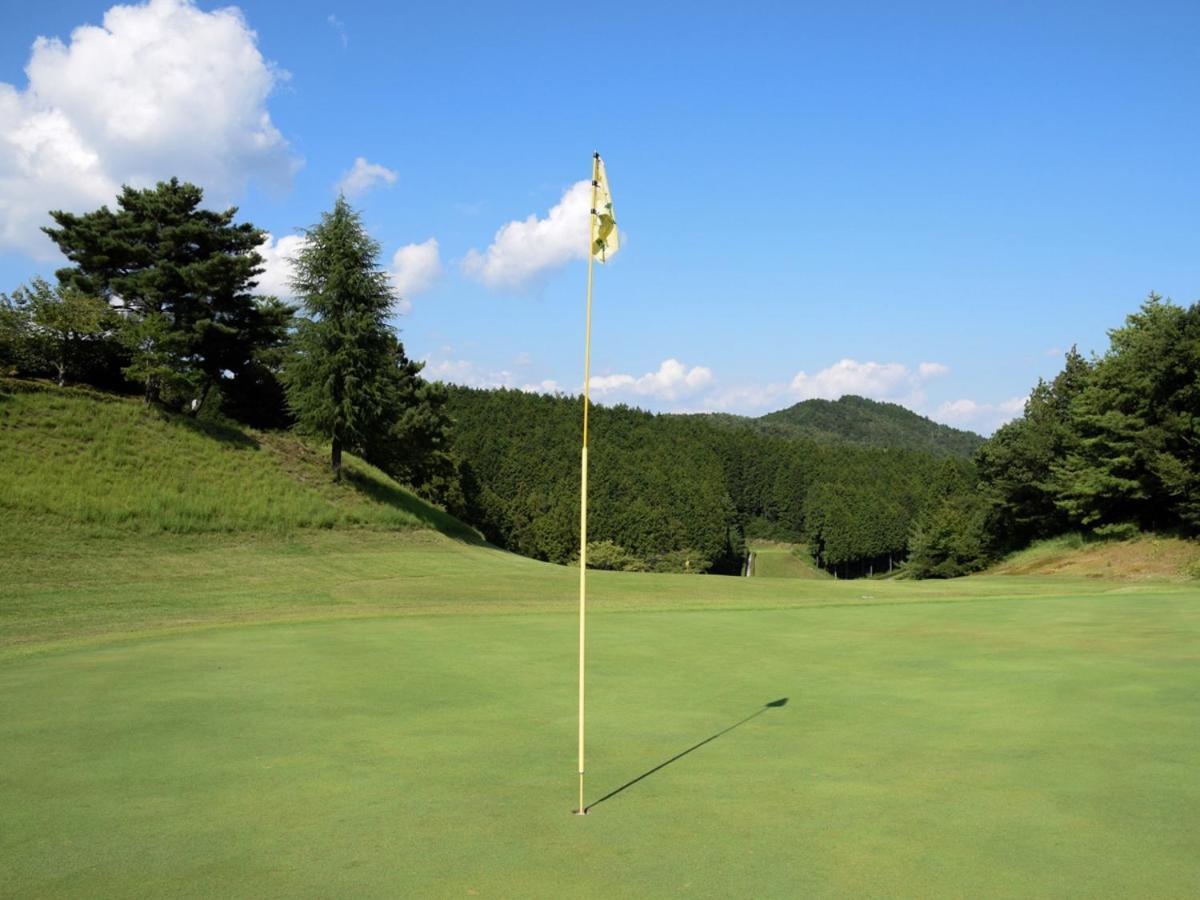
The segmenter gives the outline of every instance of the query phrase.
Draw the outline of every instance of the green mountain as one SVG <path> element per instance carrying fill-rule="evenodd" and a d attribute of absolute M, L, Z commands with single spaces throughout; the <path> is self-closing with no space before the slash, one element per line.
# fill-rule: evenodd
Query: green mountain
<path fill-rule="evenodd" d="M 825 444 L 846 443 L 880 448 L 912 450 L 940 457 L 970 457 L 986 440 L 980 435 L 934 422 L 897 404 L 876 401 L 853 395 L 846 395 L 835 401 L 815 399 L 801 402 L 790 407 L 755 418 L 723 414 L 707 414 L 702 416 L 717 424 L 729 427 L 749 427 L 762 432 L 787 437 L 802 438 Z"/>

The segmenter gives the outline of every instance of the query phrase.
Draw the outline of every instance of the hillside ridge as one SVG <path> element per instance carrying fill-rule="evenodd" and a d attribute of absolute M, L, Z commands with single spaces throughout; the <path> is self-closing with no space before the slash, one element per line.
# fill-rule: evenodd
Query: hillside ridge
<path fill-rule="evenodd" d="M 697 414 L 715 423 L 728 427 L 747 427 L 764 433 L 828 444 L 850 444 L 887 449 L 913 450 L 940 457 L 969 458 L 986 440 L 976 433 L 938 423 L 899 404 L 873 400 L 848 393 L 836 400 L 811 399 L 756 417 L 719 413 Z"/>

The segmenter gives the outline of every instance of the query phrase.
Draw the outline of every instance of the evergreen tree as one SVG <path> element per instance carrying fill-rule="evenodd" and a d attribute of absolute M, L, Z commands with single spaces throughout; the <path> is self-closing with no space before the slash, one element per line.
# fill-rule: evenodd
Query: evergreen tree
<path fill-rule="evenodd" d="M 1200 530 L 1200 304 L 1184 309 L 1152 293 L 1138 312 L 1127 317 L 1125 327 L 1110 331 L 1111 348 L 1096 364 L 1085 386 L 1071 402 L 1071 414 L 1077 438 L 1073 447 L 1054 468 L 1058 504 L 1075 523 L 1103 532 L 1129 525 L 1151 529 L 1183 527 L 1191 531 Z"/>
<path fill-rule="evenodd" d="M 1073 348 L 1066 355 L 1063 370 L 1049 383 L 1039 380 L 1026 402 L 1023 416 L 1001 427 L 976 455 L 976 464 L 991 501 L 987 541 L 995 551 L 1002 552 L 1024 546 L 1033 540 L 1058 534 L 1070 527 L 1068 518 L 1057 502 L 1059 487 L 1053 469 L 1074 449 L 1077 436 L 1071 410 L 1072 403 L 1088 383 L 1092 365 Z"/>
<path fill-rule="evenodd" d="M 385 319 L 396 299 L 387 273 L 379 267 L 380 246 L 364 230 L 360 216 L 339 196 L 332 211 L 322 215 L 320 223 L 307 230 L 305 245 L 296 258 L 293 286 L 308 317 L 300 321 L 293 342 L 293 353 L 282 372 L 288 402 L 300 429 L 331 442 L 331 467 L 335 480 L 340 480 L 343 449 L 360 452 L 381 442 L 394 423 L 398 343 Z"/>
<path fill-rule="evenodd" d="M 169 384 L 192 393 L 190 409 L 196 413 L 211 389 L 246 367 L 259 347 L 279 339 L 285 328 L 289 312 L 279 304 L 259 304 L 252 295 L 256 277 L 263 261 L 255 249 L 265 238 L 264 232 L 247 223 L 235 224 L 236 207 L 220 212 L 201 209 L 202 188 L 173 179 L 150 189 L 122 188 L 115 213 L 106 206 L 84 215 L 51 211 L 56 226 L 44 229 L 72 264 L 56 273 L 63 285 L 120 305 L 136 331 L 126 342 L 135 347 L 153 346 L 153 363 L 144 358 L 132 366 L 129 374 L 154 373 L 145 383 L 147 402 L 160 399 L 160 391 Z"/>

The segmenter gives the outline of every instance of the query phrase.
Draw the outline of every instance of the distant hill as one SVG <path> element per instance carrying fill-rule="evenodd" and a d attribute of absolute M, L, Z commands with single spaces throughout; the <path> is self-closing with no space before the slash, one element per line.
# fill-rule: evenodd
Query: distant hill
<path fill-rule="evenodd" d="M 934 422 L 897 404 L 876 401 L 853 395 L 846 395 L 835 401 L 815 399 L 801 402 L 790 407 L 755 418 L 723 414 L 706 414 L 702 417 L 725 427 L 749 427 L 768 434 L 808 439 L 820 443 L 849 443 L 864 446 L 917 451 L 940 457 L 970 457 L 986 440 L 980 435 Z"/>

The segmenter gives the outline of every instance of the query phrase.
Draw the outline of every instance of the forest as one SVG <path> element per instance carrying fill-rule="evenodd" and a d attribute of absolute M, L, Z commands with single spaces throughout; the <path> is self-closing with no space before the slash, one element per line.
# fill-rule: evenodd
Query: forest
<path fill-rule="evenodd" d="M 624 406 L 595 409 L 589 515 L 597 566 L 736 573 L 750 537 L 806 542 L 817 563 L 840 578 L 903 570 L 912 577 L 952 577 L 976 571 L 1035 540 L 1075 531 L 1093 539 L 1126 537 L 1144 531 L 1192 536 L 1200 532 L 1200 303 L 1185 308 L 1153 294 L 1111 333 L 1109 350 L 1090 359 L 1071 349 L 1058 376 L 1033 386 L 1023 414 L 985 441 L 967 433 L 914 428 L 920 417 L 891 405 L 848 396 L 837 402 L 813 401 L 763 417 L 657 415 Z M 563 563 L 577 556 L 579 399 L 487 390 L 449 389 L 453 455 L 461 462 L 466 515 L 496 543 L 527 555 Z"/>

